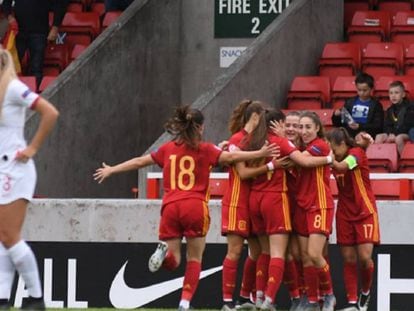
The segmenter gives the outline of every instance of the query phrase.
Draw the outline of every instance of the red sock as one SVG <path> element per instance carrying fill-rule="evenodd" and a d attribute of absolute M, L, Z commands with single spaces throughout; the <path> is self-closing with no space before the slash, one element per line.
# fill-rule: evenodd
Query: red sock
<path fill-rule="evenodd" d="M 272 298 L 272 303 L 275 299 L 276 294 L 279 289 L 283 277 L 285 262 L 283 258 L 272 258 L 270 259 L 269 268 L 269 275 L 267 285 L 266 293 L 266 297 Z"/>
<path fill-rule="evenodd" d="M 288 287 L 289 293 L 291 299 L 295 298 L 299 298 L 300 294 L 299 295 L 298 278 L 298 274 L 296 268 L 295 262 L 292 260 L 290 261 L 286 261 L 285 263 L 285 267 L 283 279 L 284 284 Z"/>
<path fill-rule="evenodd" d="M 256 266 L 256 261 L 255 261 L 248 256 L 245 261 L 243 271 L 242 281 L 240 293 L 240 296 L 245 298 L 249 298 L 252 291 L 255 286 Z"/>
<path fill-rule="evenodd" d="M 233 294 L 236 282 L 237 270 L 238 261 L 235 261 L 230 259 L 226 257 L 223 262 L 222 281 L 222 287 L 223 301 L 232 301 L 233 299 Z"/>
<path fill-rule="evenodd" d="M 304 279 L 305 286 L 307 291 L 307 294 L 309 302 L 313 303 L 318 302 L 318 276 L 316 268 L 313 266 L 309 266 L 307 267 L 303 267 Z"/>
<path fill-rule="evenodd" d="M 329 295 L 333 294 L 332 283 L 330 271 L 330 268 L 327 262 L 325 266 L 321 268 L 317 268 L 317 271 L 319 279 L 319 287 L 324 295 Z"/>
<path fill-rule="evenodd" d="M 374 269 L 374 263 L 372 260 L 367 268 L 365 268 L 361 267 L 361 278 L 362 292 L 365 293 L 369 293 L 372 284 Z"/>
<path fill-rule="evenodd" d="M 295 260 L 294 262 L 296 267 L 297 275 L 297 283 L 299 288 L 300 294 L 306 293 L 306 289 L 304 281 L 303 270 L 303 266 L 301 261 L 299 260 Z"/>
<path fill-rule="evenodd" d="M 257 261 L 256 272 L 256 293 L 260 291 L 264 293 L 266 289 L 266 286 L 268 278 L 268 272 L 270 259 L 270 255 L 268 254 L 261 254 L 258 259 Z"/>
<path fill-rule="evenodd" d="M 347 299 L 349 303 L 356 303 L 358 299 L 358 272 L 357 263 L 355 263 L 345 262 L 344 265 L 343 270 L 343 274 L 346 292 L 347 294 Z"/>
<path fill-rule="evenodd" d="M 322 282 L 321 281 L 320 279 L 319 282 L 319 294 L 322 298 L 323 297 L 328 294 L 332 294 L 326 291 L 324 286 Z M 330 266 L 330 262 L 329 255 L 325 255 L 323 256 L 328 265 Z"/>
<path fill-rule="evenodd" d="M 201 263 L 197 261 L 188 261 L 186 267 L 185 274 L 182 291 L 181 300 L 186 300 L 191 301 L 192 298 L 197 288 L 199 282 L 199 278 L 201 269 Z"/>
<path fill-rule="evenodd" d="M 162 266 L 164 268 L 167 270 L 171 271 L 177 268 L 178 266 L 177 262 L 172 252 L 167 252 L 167 253 L 164 259 Z"/>

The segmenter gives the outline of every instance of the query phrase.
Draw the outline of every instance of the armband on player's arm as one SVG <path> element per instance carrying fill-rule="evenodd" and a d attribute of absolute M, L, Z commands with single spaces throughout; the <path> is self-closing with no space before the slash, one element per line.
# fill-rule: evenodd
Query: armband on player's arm
<path fill-rule="evenodd" d="M 349 170 L 351 170 L 358 166 L 358 164 L 356 159 L 353 155 L 349 155 L 343 160 L 347 165 Z"/>

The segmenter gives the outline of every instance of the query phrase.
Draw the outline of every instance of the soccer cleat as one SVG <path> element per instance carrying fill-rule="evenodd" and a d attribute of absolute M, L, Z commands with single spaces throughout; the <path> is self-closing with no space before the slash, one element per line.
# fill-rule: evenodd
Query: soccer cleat
<path fill-rule="evenodd" d="M 358 307 L 360 311 L 367 311 L 370 299 L 370 294 L 366 295 L 365 295 L 362 293 L 360 293 L 358 301 Z"/>
<path fill-rule="evenodd" d="M 312 303 L 308 301 L 308 302 L 299 307 L 302 308 L 298 310 L 305 311 L 320 311 L 320 307 L 318 302 L 316 302 Z"/>
<path fill-rule="evenodd" d="M 348 303 L 345 308 L 338 310 L 339 311 L 359 311 L 358 307 L 356 303 L 350 304 L 352 303 Z"/>
<path fill-rule="evenodd" d="M 221 310 L 222 311 L 235 311 L 236 309 L 233 303 L 231 302 L 225 302 L 222 307 Z"/>
<path fill-rule="evenodd" d="M 294 298 L 292 299 L 291 300 L 291 306 L 289 310 L 290 311 L 300 311 L 301 298 Z"/>
<path fill-rule="evenodd" d="M 255 307 L 258 309 L 260 309 L 263 303 L 264 302 L 263 297 L 256 297 Z"/>
<path fill-rule="evenodd" d="M 0 299 L 0 310 L 10 310 L 11 306 L 11 304 L 8 299 Z"/>
<path fill-rule="evenodd" d="M 32 310 L 30 311 L 39 310 L 45 310 L 45 306 L 44 302 L 43 297 L 37 298 L 32 297 L 28 297 L 23 299 L 21 309 L 24 310 Z"/>
<path fill-rule="evenodd" d="M 276 308 L 275 307 L 270 300 L 266 299 L 265 299 L 260 308 L 260 310 L 265 311 L 276 311 Z"/>
<path fill-rule="evenodd" d="M 149 270 L 152 272 L 156 272 L 161 267 L 166 255 L 168 250 L 168 246 L 166 242 L 160 241 L 155 251 L 151 256 L 148 263 Z"/>
<path fill-rule="evenodd" d="M 334 295 L 333 294 L 329 294 L 324 296 L 324 300 L 322 308 L 322 311 L 334 311 L 336 304 L 336 299 Z"/>
<path fill-rule="evenodd" d="M 235 309 L 239 311 L 254 311 L 256 310 L 256 306 L 255 305 L 250 299 L 242 297 L 240 297 L 236 304 Z"/>

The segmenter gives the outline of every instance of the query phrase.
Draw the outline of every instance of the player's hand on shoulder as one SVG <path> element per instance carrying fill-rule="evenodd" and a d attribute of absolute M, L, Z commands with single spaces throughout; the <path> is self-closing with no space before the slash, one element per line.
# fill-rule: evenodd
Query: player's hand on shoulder
<path fill-rule="evenodd" d="M 267 140 L 260 150 L 261 153 L 263 157 L 269 157 L 278 158 L 280 155 L 280 147 L 277 145 L 273 143 L 271 145 Z"/>
<path fill-rule="evenodd" d="M 94 178 L 94 180 L 98 181 L 99 185 L 101 183 L 112 174 L 112 167 L 103 162 L 102 165 L 102 167 L 97 169 L 96 170 L 93 176 Z"/>

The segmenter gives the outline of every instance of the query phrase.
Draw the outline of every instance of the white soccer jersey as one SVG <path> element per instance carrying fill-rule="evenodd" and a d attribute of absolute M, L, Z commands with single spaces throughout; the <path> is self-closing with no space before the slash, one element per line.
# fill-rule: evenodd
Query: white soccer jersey
<path fill-rule="evenodd" d="M 27 108 L 33 108 L 37 101 L 39 95 L 33 92 L 23 83 L 19 80 L 15 79 L 10 82 L 7 88 L 0 115 L 0 204 L 7 204 L 21 198 L 31 200 L 33 195 L 36 181 L 36 173 L 33 161 L 31 159 L 26 163 L 16 161 L 15 157 L 18 151 L 25 149 L 26 143 L 24 136 L 25 115 Z"/>

